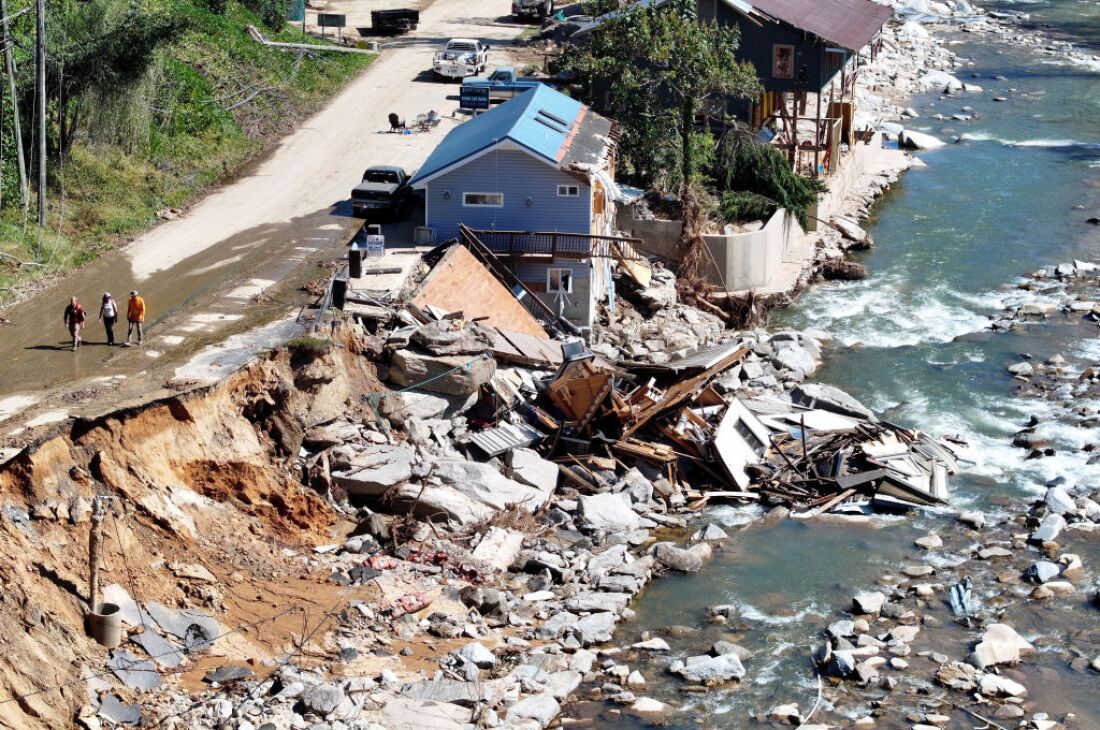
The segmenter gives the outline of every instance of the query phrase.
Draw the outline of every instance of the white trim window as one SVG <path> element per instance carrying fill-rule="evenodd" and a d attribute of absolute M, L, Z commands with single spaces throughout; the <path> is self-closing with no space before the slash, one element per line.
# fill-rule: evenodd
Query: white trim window
<path fill-rule="evenodd" d="M 571 294 L 573 291 L 573 273 L 571 269 L 567 268 L 547 268 L 547 284 L 546 291 L 550 294 Z"/>
<path fill-rule="evenodd" d="M 557 185 L 557 197 L 579 197 L 580 190 L 578 185 L 564 185 Z"/>
<path fill-rule="evenodd" d="M 504 197 L 503 193 L 474 192 L 464 192 L 463 197 L 463 207 L 481 207 L 502 208 L 504 204 Z"/>

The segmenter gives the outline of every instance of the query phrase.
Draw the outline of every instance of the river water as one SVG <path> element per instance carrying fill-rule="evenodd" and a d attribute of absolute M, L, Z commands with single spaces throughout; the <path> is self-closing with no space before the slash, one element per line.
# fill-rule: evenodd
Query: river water
<path fill-rule="evenodd" d="M 862 282 L 817 285 L 770 324 L 826 330 L 836 338 L 816 379 L 842 387 L 894 421 L 941 435 L 959 435 L 973 445 L 973 462 L 951 482 L 954 505 L 996 512 L 1009 500 L 1041 493 L 1045 482 L 1062 475 L 1073 483 L 1097 484 L 1100 464 L 1088 464 L 1082 445 L 1100 442 L 1100 430 L 1068 424 L 1050 402 L 1017 396 L 1019 384 L 1004 370 L 1026 352 L 1040 361 L 1059 353 L 1080 364 L 1094 364 L 1100 355 L 1097 325 L 1063 317 L 1008 334 L 989 331 L 990 318 L 1010 304 L 1041 299 L 1043 295 L 1014 289 L 1022 274 L 1072 259 L 1100 261 L 1100 228 L 1085 222 L 1100 211 L 1100 67 L 1061 62 L 997 39 L 960 34 L 947 36 L 953 50 L 971 63 L 956 71 L 961 80 L 982 85 L 986 91 L 943 99 L 933 92 L 910 102 L 921 115 L 909 125 L 945 139 L 965 134 L 965 141 L 919 155 L 928 166 L 911 169 L 875 208 L 869 226 L 877 246 L 861 258 L 872 274 Z M 660 722 L 673 727 L 750 727 L 752 717 L 789 701 L 808 711 L 818 689 L 810 656 L 826 625 L 840 617 L 851 596 L 902 565 L 921 561 L 912 539 L 931 531 L 952 532 L 952 515 L 923 513 L 862 526 L 786 521 L 772 527 L 756 524 L 736 531 L 716 559 L 698 576 L 669 576 L 653 583 L 633 605 L 638 618 L 623 626 L 625 639 L 674 625 L 690 625 L 699 631 L 686 639 L 668 638 L 674 657 L 701 652 L 716 639 L 730 639 L 753 651 L 742 685 L 701 695 L 683 695 L 661 670 L 667 659 L 632 658 L 649 682 L 632 690 L 681 708 Z M 1032 698 L 1054 715 L 1076 711 L 1086 727 L 1100 727 L 1100 674 L 1071 671 L 1057 655 L 1044 653 L 1024 671 Z M 1095 51 L 1100 44 L 1100 3 L 1077 0 L 1040 0 L 986 7 L 1029 12 L 1032 26 Z M 1032 414 L 1052 419 L 1040 427 L 1056 450 L 1054 457 L 1026 460 L 1026 451 L 1011 446 L 1012 436 Z M 646 727 L 649 722 L 595 703 L 577 714 L 591 716 L 598 727 Z M 1041 632 L 1046 622 L 1079 619 L 1024 609 L 1013 614 L 1018 627 Z M 1100 545 L 1069 544 L 1085 560 L 1087 585 L 1100 575 Z M 709 626 L 705 620 L 708 605 L 738 604 L 740 616 L 726 626 Z M 947 622 L 938 637 L 955 645 L 938 649 L 963 659 L 969 636 Z M 746 515 L 720 508 L 709 516 L 718 524 L 737 525 Z M 959 113 L 966 104 L 977 117 L 969 122 L 931 120 L 930 115 Z M 900 714 L 877 727 L 910 727 Z M 1068 607 L 1085 615 L 1083 598 Z"/>

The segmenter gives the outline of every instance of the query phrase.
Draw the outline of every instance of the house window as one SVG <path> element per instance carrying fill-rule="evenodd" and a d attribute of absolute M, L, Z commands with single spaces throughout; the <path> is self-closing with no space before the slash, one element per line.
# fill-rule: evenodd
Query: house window
<path fill-rule="evenodd" d="M 557 185 L 557 197 L 579 197 L 579 185 Z"/>
<path fill-rule="evenodd" d="M 503 207 L 503 201 L 504 197 L 502 193 L 493 193 L 465 192 L 463 198 L 463 207 L 494 207 L 498 208 Z"/>
<path fill-rule="evenodd" d="M 547 270 L 547 292 L 551 294 L 570 294 L 573 290 L 573 275 L 571 270 L 567 268 L 551 268 Z"/>
<path fill-rule="evenodd" d="M 793 79 L 794 75 L 795 51 L 794 45 L 782 44 L 773 44 L 773 58 L 772 75 L 774 78 L 787 79 Z"/>

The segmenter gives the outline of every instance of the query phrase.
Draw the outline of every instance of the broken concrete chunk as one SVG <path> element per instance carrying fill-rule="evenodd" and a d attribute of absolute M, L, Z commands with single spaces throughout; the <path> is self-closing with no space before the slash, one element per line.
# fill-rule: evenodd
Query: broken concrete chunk
<path fill-rule="evenodd" d="M 550 496 L 550 491 L 525 485 L 504 476 L 489 464 L 452 459 L 435 461 L 431 476 L 437 479 L 445 486 L 451 487 L 462 494 L 495 510 L 502 510 L 512 507 L 520 507 L 532 513 L 546 504 Z"/>

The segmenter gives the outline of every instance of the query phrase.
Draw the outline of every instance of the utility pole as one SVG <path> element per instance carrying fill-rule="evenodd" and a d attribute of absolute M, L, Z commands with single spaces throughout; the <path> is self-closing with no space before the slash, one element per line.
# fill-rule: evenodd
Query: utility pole
<path fill-rule="evenodd" d="M 99 577 L 99 569 L 102 526 L 102 522 L 105 516 L 105 498 L 97 495 L 93 500 L 90 531 L 89 536 L 89 608 L 91 613 L 98 613 Z"/>
<path fill-rule="evenodd" d="M 46 91 L 45 6 L 45 0 L 36 0 L 36 85 L 38 137 L 38 224 L 39 230 L 36 256 L 40 258 L 42 233 L 46 222 L 46 147 Z"/>
<path fill-rule="evenodd" d="M 17 95 L 16 77 L 16 68 L 11 47 L 10 25 L 7 10 L 6 0 L 0 0 L 0 14 L 3 18 L 2 39 L 0 39 L 4 47 L 4 58 L 5 72 L 8 78 L 9 88 L 12 104 L 14 127 L 13 132 L 17 153 L 17 165 L 19 177 L 19 189 L 24 213 L 29 208 L 29 194 L 26 165 L 24 154 L 20 114 Z"/>

